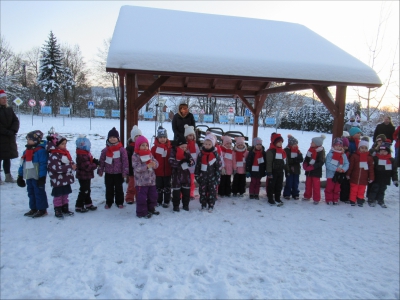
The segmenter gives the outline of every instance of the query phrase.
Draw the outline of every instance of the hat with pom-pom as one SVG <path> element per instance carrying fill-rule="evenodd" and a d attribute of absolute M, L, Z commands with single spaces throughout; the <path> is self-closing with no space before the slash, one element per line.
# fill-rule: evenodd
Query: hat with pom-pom
<path fill-rule="evenodd" d="M 233 143 L 232 142 L 232 141 L 231 137 L 227 136 L 222 136 L 222 145 L 229 144 Z"/>
<path fill-rule="evenodd" d="M 47 140 L 50 141 L 51 141 L 57 146 L 59 146 L 63 141 L 67 141 L 67 139 L 63 136 L 57 133 L 53 133 L 48 136 L 47 135 Z"/>
<path fill-rule="evenodd" d="M 83 134 L 80 134 L 76 141 L 76 145 L 77 149 L 83 150 L 90 151 L 91 147 L 91 143 L 89 139 L 85 137 L 87 136 Z"/>
<path fill-rule="evenodd" d="M 334 139 L 332 143 L 333 146 L 338 145 L 343 146 L 343 142 L 342 138 L 337 137 L 335 138 Z"/>
<path fill-rule="evenodd" d="M 235 144 L 238 145 L 245 145 L 245 141 L 244 137 L 235 137 Z"/>
<path fill-rule="evenodd" d="M 391 141 L 389 139 L 385 139 L 387 140 L 383 142 L 382 143 L 379 148 L 379 150 L 385 150 L 389 153 L 391 153 Z"/>
<path fill-rule="evenodd" d="M 283 142 L 284 141 L 281 135 L 282 134 L 276 133 L 275 132 L 271 134 L 271 143 L 275 145 L 275 144 L 279 142 Z"/>
<path fill-rule="evenodd" d="M 168 138 L 167 131 L 166 129 L 161 126 L 160 125 L 157 131 L 157 138 L 159 138 L 163 137 Z"/>
<path fill-rule="evenodd" d="M 298 144 L 298 140 L 295 138 L 290 134 L 288 134 L 288 145 L 291 146 Z"/>
<path fill-rule="evenodd" d="M 6 97 L 7 96 L 5 91 L 1 89 L 0 92 L 0 98 Z"/>
<path fill-rule="evenodd" d="M 255 146 L 259 144 L 262 145 L 262 139 L 260 137 L 256 137 L 254 138 L 253 139 L 253 144 L 251 145 Z"/>
<path fill-rule="evenodd" d="M 192 126 L 187 125 L 189 124 L 185 124 L 184 127 L 184 137 L 189 136 L 187 135 L 193 134 L 195 137 L 195 134 L 194 127 Z"/>
<path fill-rule="evenodd" d="M 347 137 L 342 137 L 343 148 L 344 147 L 349 147 L 349 141 Z"/>
<path fill-rule="evenodd" d="M 26 137 L 26 138 L 31 140 L 35 142 L 36 144 L 40 143 L 41 139 L 42 141 L 43 136 L 43 132 L 42 132 L 39 130 L 36 130 L 29 132 Z"/>
<path fill-rule="evenodd" d="M 140 150 L 140 146 L 145 143 L 149 146 L 149 142 L 148 142 L 147 138 L 141 135 L 141 136 L 138 137 L 135 142 L 135 152 L 139 151 Z"/>
<path fill-rule="evenodd" d="M 109 137 L 114 137 L 118 139 L 119 141 L 119 133 L 114 126 L 108 133 L 107 139 L 111 138 Z"/>
<path fill-rule="evenodd" d="M 132 142 L 136 136 L 140 136 L 142 135 L 142 131 L 139 129 L 137 125 L 134 125 L 132 128 L 131 132 L 131 136 Z"/>
<path fill-rule="evenodd" d="M 358 149 L 359 148 L 362 146 L 366 146 L 368 150 L 369 146 L 369 138 L 367 136 L 363 136 L 365 137 L 362 137 L 358 145 Z"/>
<path fill-rule="evenodd" d="M 216 137 L 211 133 L 209 133 L 205 136 L 204 141 L 209 140 L 212 142 L 212 146 L 215 146 L 216 141 Z"/>
<path fill-rule="evenodd" d="M 320 137 L 316 137 L 312 138 L 312 142 L 317 146 L 319 147 L 323 145 L 323 142 L 326 137 L 326 136 L 322 134 Z"/>
<path fill-rule="evenodd" d="M 351 137 L 358 133 L 360 133 L 361 135 L 362 132 L 360 128 L 358 127 L 352 127 L 349 131 L 349 133 Z"/>

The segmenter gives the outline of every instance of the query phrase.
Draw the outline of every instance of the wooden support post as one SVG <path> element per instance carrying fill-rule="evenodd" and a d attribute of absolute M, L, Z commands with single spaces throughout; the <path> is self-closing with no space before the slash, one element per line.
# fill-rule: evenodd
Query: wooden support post
<path fill-rule="evenodd" d="M 347 86 L 337 86 L 336 89 L 336 96 L 335 103 L 337 115 L 334 119 L 332 133 L 332 140 L 336 137 L 341 137 L 343 133 L 344 123 L 344 118 L 346 99 L 346 94 Z"/>
<path fill-rule="evenodd" d="M 138 125 L 138 116 L 139 108 L 137 102 L 138 95 L 137 74 L 127 74 L 127 81 L 126 85 L 127 93 L 127 136 L 134 125 Z"/>
<path fill-rule="evenodd" d="M 119 75 L 120 91 L 120 141 L 124 146 L 125 136 L 125 113 L 124 106 L 125 108 L 125 103 L 124 99 L 125 99 L 124 95 L 125 95 L 124 83 L 125 73 L 121 72 L 119 72 L 118 75 Z"/>
<path fill-rule="evenodd" d="M 254 108 L 253 127 L 253 137 L 251 138 L 254 138 L 258 136 L 259 117 L 259 116 L 265 101 L 267 97 L 267 95 L 263 95 L 259 96 L 256 96 L 255 99 Z"/>

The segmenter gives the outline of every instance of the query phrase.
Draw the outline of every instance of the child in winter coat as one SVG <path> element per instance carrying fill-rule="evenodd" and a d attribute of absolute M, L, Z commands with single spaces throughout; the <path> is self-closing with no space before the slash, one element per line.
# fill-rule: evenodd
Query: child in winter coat
<path fill-rule="evenodd" d="M 361 133 L 361 129 L 357 127 L 352 127 L 349 131 L 350 137 L 348 138 L 349 140 L 349 146 L 350 156 L 355 152 L 358 150 L 358 145 L 360 141 L 362 132 Z"/>
<path fill-rule="evenodd" d="M 123 204 L 124 200 L 123 185 L 124 180 L 128 180 L 129 168 L 127 153 L 119 139 L 119 132 L 113 127 L 108 133 L 106 144 L 106 147 L 101 152 L 97 174 L 102 177 L 105 172 L 106 200 L 105 209 L 110 209 L 114 202 L 114 196 L 116 206 L 121 209 L 124 208 Z"/>
<path fill-rule="evenodd" d="M 151 218 L 152 215 L 159 215 L 160 213 L 155 210 L 158 196 L 156 186 L 156 176 L 154 169 L 158 168 L 159 164 L 155 158 L 154 158 L 149 149 L 149 144 L 147 139 L 143 136 L 139 136 L 136 140 L 135 145 L 135 151 L 132 157 L 132 165 L 134 173 L 137 195 L 136 208 L 136 213 L 137 217 L 146 219 Z"/>
<path fill-rule="evenodd" d="M 187 144 L 187 150 L 191 155 L 195 163 L 196 163 L 197 159 L 197 157 L 200 151 L 198 146 L 196 142 L 196 137 L 194 129 L 194 127 L 189 125 L 185 124 L 184 129 L 185 127 L 184 136 L 186 138 Z M 191 181 L 190 190 L 190 200 L 194 200 L 195 198 L 195 193 L 194 195 L 195 187 L 195 177 L 194 173 L 195 169 L 195 165 L 189 167 Z"/>
<path fill-rule="evenodd" d="M 54 208 L 56 217 L 62 219 L 66 215 L 71 216 L 75 213 L 69 211 L 69 202 L 68 195 L 72 193 L 71 184 L 74 183 L 74 178 L 73 171 L 76 170 L 76 165 L 66 147 L 67 142 L 66 138 L 56 133 L 48 135 L 47 151 L 49 152 L 48 165 L 48 171 L 49 173 L 51 186 L 53 187 L 52 192 Z"/>
<path fill-rule="evenodd" d="M 376 201 L 383 208 L 387 208 L 384 199 L 386 190 L 388 185 L 390 185 L 390 179 L 397 188 L 398 187 L 398 183 L 397 164 L 393 157 L 392 159 L 390 145 L 391 147 L 391 141 L 387 139 L 384 143 L 381 144 L 379 153 L 378 153 L 373 157 L 374 163 L 374 171 L 375 179 L 371 185 L 368 197 L 368 204 L 373 207 L 376 205 Z"/>
<path fill-rule="evenodd" d="M 313 137 L 309 150 L 307 152 L 305 159 L 303 163 L 303 168 L 306 172 L 305 171 L 306 179 L 306 187 L 303 200 L 309 201 L 312 197 L 315 205 L 319 204 L 321 198 L 320 187 L 320 179 L 322 176 L 322 167 L 325 161 L 325 151 L 323 146 L 323 142 L 325 138 L 325 135 L 321 135 L 321 137 Z"/>
<path fill-rule="evenodd" d="M 27 190 L 28 194 L 30 211 L 24 214 L 24 216 L 35 218 L 38 218 L 47 215 L 48 202 L 45 188 L 47 169 L 48 154 L 46 150 L 46 141 L 42 141 L 43 133 L 39 130 L 35 130 L 28 133 L 26 137 L 27 141 L 26 149 L 23 154 L 18 172 L 17 184 L 19 187 L 23 187 L 27 186 Z"/>
<path fill-rule="evenodd" d="M 172 179 L 173 201 L 173 211 L 178 212 L 180 211 L 180 207 L 179 209 L 181 194 L 182 196 L 182 204 L 184 210 L 189 211 L 190 193 L 191 178 L 189 168 L 195 165 L 195 163 L 191 155 L 187 150 L 187 143 L 185 138 L 179 137 L 176 142 L 176 146 L 172 148 L 169 158 L 169 162 L 171 166 L 172 170 Z"/>
<path fill-rule="evenodd" d="M 384 134 L 380 134 L 376 137 L 375 141 L 372 146 L 370 150 L 369 148 L 369 152 L 371 156 L 375 156 L 377 152 L 378 153 L 379 153 L 381 144 L 386 141 L 386 136 Z"/>
<path fill-rule="evenodd" d="M 340 190 L 340 201 L 344 202 L 345 203 L 350 203 L 349 199 L 350 191 L 350 182 L 347 178 L 346 176 L 339 176 L 341 177 Z M 343 134 L 346 132 L 343 132 L 342 139 L 344 155 L 345 154 L 350 164 L 350 152 L 348 148 L 349 146 L 349 141 L 347 137 L 349 136 L 348 132 L 346 136 Z"/>
<path fill-rule="evenodd" d="M 215 147 L 216 138 L 211 135 L 207 134 L 204 139 L 202 149 L 197 158 L 195 170 L 195 178 L 199 185 L 199 189 L 201 208 L 205 209 L 208 203 L 208 209 L 211 213 L 214 207 L 217 191 L 217 187 L 220 182 L 220 178 L 222 166 L 222 161 Z"/>
<path fill-rule="evenodd" d="M 280 134 L 276 133 L 272 133 L 270 146 L 266 153 L 266 160 L 267 182 L 267 193 L 268 201 L 270 205 L 276 205 L 280 206 L 284 204 L 280 199 L 283 183 L 284 173 L 288 173 L 287 166 L 287 160 L 286 153 L 282 147 L 283 141 L 284 141 Z"/>
<path fill-rule="evenodd" d="M 303 161 L 303 156 L 299 149 L 298 144 L 298 140 L 289 134 L 288 137 L 288 144 L 284 149 L 286 153 L 287 163 L 286 183 L 284 189 L 283 195 L 286 200 L 290 200 L 291 196 L 296 200 L 299 200 L 299 193 L 300 195 L 299 186 L 299 179 L 301 172 L 301 164 Z"/>
<path fill-rule="evenodd" d="M 234 197 L 238 196 L 242 198 L 246 190 L 246 160 L 248 153 L 245 143 L 245 139 L 242 137 L 235 137 L 235 145 L 233 153 L 233 172 L 234 176 L 232 186 L 232 192 Z"/>
<path fill-rule="evenodd" d="M 142 133 L 140 129 L 139 129 L 137 125 L 134 125 L 131 131 L 131 136 L 128 140 L 128 144 L 125 148 L 127 152 L 129 169 L 128 184 L 125 197 L 125 200 L 127 204 L 131 205 L 136 202 L 135 201 L 136 191 L 135 186 L 134 175 L 132 165 L 132 156 L 134 152 L 135 144 L 136 139 L 140 136 L 142 135 Z"/>
<path fill-rule="evenodd" d="M 230 198 L 231 194 L 231 177 L 233 173 L 233 158 L 232 141 L 230 137 L 228 136 L 223 136 L 222 139 L 222 144 L 221 149 L 222 153 L 221 158 L 224 162 L 224 166 L 221 171 L 221 178 L 218 193 L 221 197 L 221 198 L 225 196 Z"/>
<path fill-rule="evenodd" d="M 249 151 L 249 153 L 246 159 L 246 178 L 251 177 L 249 189 L 250 199 L 254 199 L 259 200 L 259 195 L 261 183 L 261 178 L 266 176 L 266 154 L 263 147 L 261 138 L 255 137 L 253 140 L 253 147 Z"/>
<path fill-rule="evenodd" d="M 155 170 L 156 178 L 156 186 L 158 195 L 157 204 L 158 206 L 162 206 L 168 209 L 171 198 L 171 166 L 169 160 L 171 149 L 171 144 L 168 138 L 167 134 L 167 130 L 160 126 L 157 131 L 157 136 L 154 142 L 154 145 L 151 150 L 153 156 L 157 161 L 159 165 Z"/>
<path fill-rule="evenodd" d="M 84 135 L 80 135 L 76 141 L 76 163 L 77 167 L 76 172 L 76 177 L 78 180 L 80 187 L 78 196 L 76 201 L 75 208 L 75 212 L 85 213 L 89 211 L 89 210 L 93 211 L 97 209 L 93 204 L 91 197 L 91 179 L 94 178 L 94 170 L 96 170 L 99 162 L 95 157 L 94 159 L 90 152 L 91 144 L 89 139 Z"/>
<path fill-rule="evenodd" d="M 326 177 L 327 179 L 325 191 L 325 200 L 328 205 L 332 204 L 334 205 L 338 205 L 338 201 L 340 194 L 340 189 L 341 183 L 343 179 L 346 175 L 345 174 L 349 167 L 349 163 L 346 154 L 344 154 L 343 145 L 343 140 L 340 138 L 335 138 L 332 144 L 332 148 L 327 155 L 325 163 L 326 167 Z"/>
<path fill-rule="evenodd" d="M 374 182 L 374 166 L 373 159 L 368 150 L 369 142 L 368 137 L 363 137 L 357 146 L 359 147 L 357 151 L 351 155 L 350 160 L 350 166 L 347 172 L 347 177 L 350 181 L 350 191 L 349 200 L 351 205 L 355 206 L 357 201 L 358 206 L 362 207 L 364 202 L 365 202 L 364 197 L 365 191 L 368 184 Z"/>

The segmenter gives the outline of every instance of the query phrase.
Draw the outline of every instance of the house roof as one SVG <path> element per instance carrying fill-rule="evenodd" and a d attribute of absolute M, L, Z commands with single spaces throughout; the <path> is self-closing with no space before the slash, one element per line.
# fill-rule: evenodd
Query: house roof
<path fill-rule="evenodd" d="M 374 70 L 357 59 L 303 25 L 286 22 L 170 10 L 132 6 L 122 6 L 118 18 L 110 46 L 106 66 L 107 71 L 115 72 L 120 70 L 135 73 L 184 76 L 176 80 L 184 81 L 185 76 L 233 79 L 245 79 L 263 82 L 269 81 L 312 84 L 316 83 L 330 85 L 347 85 L 379 87 L 382 83 Z"/>

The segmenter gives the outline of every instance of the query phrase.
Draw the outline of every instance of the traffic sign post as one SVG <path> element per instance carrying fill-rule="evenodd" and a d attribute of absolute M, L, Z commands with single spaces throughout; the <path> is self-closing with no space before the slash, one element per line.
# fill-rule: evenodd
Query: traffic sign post
<path fill-rule="evenodd" d="M 30 99 L 29 101 L 28 99 L 28 105 L 31 106 L 32 110 L 31 109 L 32 119 L 32 127 L 33 125 L 33 109 L 35 105 L 36 107 L 36 101 L 34 99 Z"/>
<path fill-rule="evenodd" d="M 90 122 L 90 131 L 91 129 L 91 112 L 93 108 L 94 110 L 94 102 L 92 101 L 88 101 L 89 116 Z"/>
<path fill-rule="evenodd" d="M 13 102 L 17 105 L 18 109 L 18 117 L 20 120 L 20 116 L 19 107 L 23 102 L 20 98 L 17 97 Z"/>

